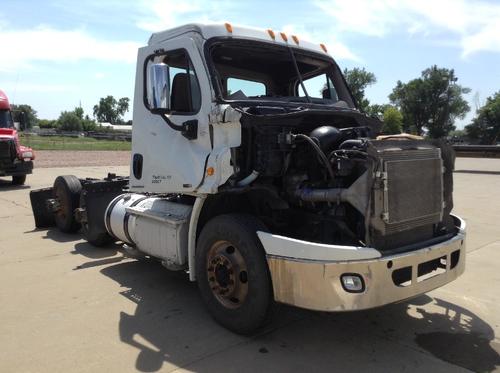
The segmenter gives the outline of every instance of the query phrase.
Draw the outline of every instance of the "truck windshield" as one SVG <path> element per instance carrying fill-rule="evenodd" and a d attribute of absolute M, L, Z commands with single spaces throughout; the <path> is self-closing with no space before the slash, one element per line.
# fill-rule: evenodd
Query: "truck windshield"
<path fill-rule="evenodd" d="M 338 67 L 330 57 L 299 49 L 293 47 L 293 56 L 289 47 L 261 42 L 242 40 L 226 40 L 215 44 L 210 48 L 210 53 L 221 95 L 225 100 L 234 101 L 265 101 L 299 103 L 308 103 L 350 108 L 354 108 L 354 103 Z M 304 85 L 300 84 L 299 73 Z M 296 66 L 292 58 L 295 57 Z"/>
<path fill-rule="evenodd" d="M 0 128 L 10 128 L 14 126 L 10 110 L 0 110 Z"/>

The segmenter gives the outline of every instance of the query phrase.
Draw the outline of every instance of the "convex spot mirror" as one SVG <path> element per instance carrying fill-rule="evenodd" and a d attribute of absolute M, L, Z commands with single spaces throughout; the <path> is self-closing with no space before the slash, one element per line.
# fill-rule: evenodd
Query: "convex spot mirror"
<path fill-rule="evenodd" d="M 170 111 L 170 75 L 169 66 L 164 63 L 156 63 L 150 65 L 148 70 L 149 80 L 148 100 L 151 111 L 160 113 Z"/>

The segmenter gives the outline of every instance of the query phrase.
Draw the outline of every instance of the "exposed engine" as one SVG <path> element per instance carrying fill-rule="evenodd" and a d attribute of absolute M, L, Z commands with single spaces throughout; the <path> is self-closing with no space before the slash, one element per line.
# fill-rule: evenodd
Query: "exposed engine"
<path fill-rule="evenodd" d="M 402 137 L 377 140 L 373 138 L 376 131 L 371 123 L 360 123 L 353 117 L 347 117 L 334 114 L 299 113 L 275 114 L 266 109 L 253 107 L 247 110 L 242 118 L 243 130 L 243 144 L 233 155 L 237 176 L 233 182 L 233 186 L 267 190 L 283 203 L 273 202 L 267 211 L 261 211 L 260 215 L 273 232 L 307 240 L 327 243 L 369 246 L 385 251 L 410 249 L 413 244 L 425 244 L 433 240 L 444 240 L 455 230 L 449 214 L 453 205 L 451 200 L 453 159 L 452 153 L 444 144 Z M 287 120 L 279 120 L 285 115 Z M 249 178 L 244 175 L 255 175 Z"/>

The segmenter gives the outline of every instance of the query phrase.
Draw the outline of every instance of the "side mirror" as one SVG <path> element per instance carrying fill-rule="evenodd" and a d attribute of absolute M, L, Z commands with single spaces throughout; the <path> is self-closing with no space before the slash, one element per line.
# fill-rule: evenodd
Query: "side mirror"
<path fill-rule="evenodd" d="M 322 90 L 322 98 L 324 99 L 328 99 L 337 101 L 338 99 L 337 94 L 335 88 L 331 87 L 330 88 L 326 87 Z"/>
<path fill-rule="evenodd" d="M 21 130 L 24 131 L 26 128 L 26 113 L 24 112 L 19 112 L 19 117 L 18 115 L 19 121 L 19 125 Z"/>
<path fill-rule="evenodd" d="M 160 112 L 169 111 L 170 109 L 170 83 L 169 66 L 163 63 L 151 64 L 149 68 L 149 86 L 148 99 L 151 110 Z"/>

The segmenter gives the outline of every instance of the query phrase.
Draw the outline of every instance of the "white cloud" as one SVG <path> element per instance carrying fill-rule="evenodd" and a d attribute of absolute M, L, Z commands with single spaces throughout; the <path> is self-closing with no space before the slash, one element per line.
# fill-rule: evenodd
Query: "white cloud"
<path fill-rule="evenodd" d="M 372 36 L 382 36 L 386 34 L 393 24 L 397 23 L 397 19 L 394 18 L 394 9 L 398 4 L 392 1 L 377 0 L 373 1 L 367 0 L 353 0 L 349 1 L 335 0 L 318 0 L 314 2 L 326 15 L 333 18 L 332 26 L 339 31 L 346 31 L 360 33 Z"/>
<path fill-rule="evenodd" d="M 296 35 L 300 38 L 314 43 L 323 43 L 327 48 L 329 53 L 336 59 L 344 59 L 351 60 L 359 62 L 361 59 L 355 54 L 345 45 L 335 38 L 328 36 L 325 40 L 325 32 L 318 33 L 312 32 L 307 31 L 304 27 L 300 26 L 290 25 L 285 25 L 282 29 L 283 32 L 290 35 Z M 331 35 L 331 32 L 326 34 Z"/>
<path fill-rule="evenodd" d="M 187 0 L 183 1 L 177 0 L 155 0 L 151 1 L 143 1 L 142 6 L 145 16 L 137 22 L 137 26 L 141 29 L 153 32 L 156 32 L 171 28 L 187 22 L 186 17 L 203 9 L 201 2 L 198 0 Z"/>
<path fill-rule="evenodd" d="M 106 41 L 95 38 L 82 30 L 60 30 L 45 26 L 22 30 L 14 30 L 0 25 L 0 43 L 3 51 L 10 51 L 10 53 L 3 53 L 0 59 L 0 71 L 17 71 L 21 68 L 33 67 L 38 62 L 46 61 L 59 63 L 74 62 L 87 59 L 91 60 L 125 62 L 131 63 L 135 62 L 139 44 L 131 41 Z"/>
<path fill-rule="evenodd" d="M 66 92 L 77 91 L 77 87 L 69 85 L 57 84 L 41 84 L 21 82 L 7 81 L 2 83 L 3 88 L 7 91 L 14 92 L 27 92 L 31 93 L 34 92 L 39 93 L 43 93 Z"/>
<path fill-rule="evenodd" d="M 339 31 L 349 32 L 378 37 L 382 37 L 390 33 L 405 31 L 411 35 L 420 34 L 424 36 L 442 37 L 442 33 L 448 33 L 455 37 L 462 50 L 462 55 L 466 56 L 479 51 L 489 51 L 500 52 L 500 4 L 481 1 L 451 0 L 403 0 L 399 1 L 391 0 L 315 0 L 315 4 L 329 16 L 333 18 L 332 27 Z"/>
<path fill-rule="evenodd" d="M 462 55 L 465 57 L 469 55 L 479 51 L 483 51 L 500 52 L 500 15 L 498 16 L 498 22 L 490 24 L 484 27 L 478 32 L 467 35 L 462 38 L 462 45 L 463 51 Z"/>

